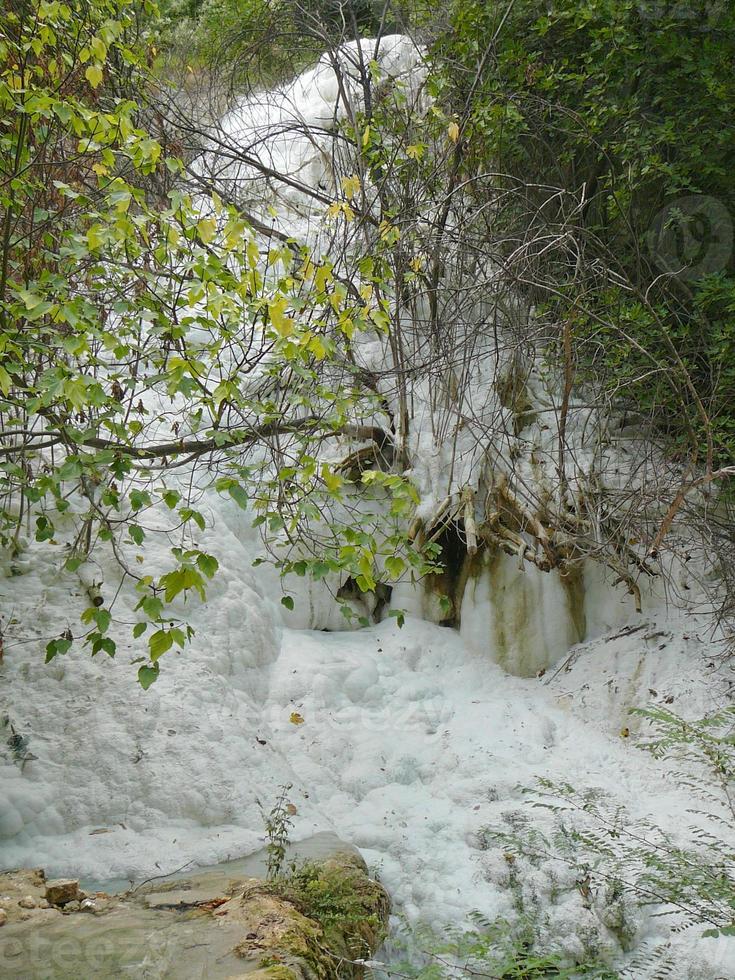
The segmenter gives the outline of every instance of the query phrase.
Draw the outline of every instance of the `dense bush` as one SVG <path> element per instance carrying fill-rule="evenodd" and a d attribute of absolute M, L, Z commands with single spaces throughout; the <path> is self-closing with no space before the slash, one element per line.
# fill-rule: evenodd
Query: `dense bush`
<path fill-rule="evenodd" d="M 469 178 L 492 169 L 518 183 L 516 211 L 506 215 L 509 251 L 534 227 L 540 238 L 535 265 L 525 269 L 521 284 L 549 312 L 551 320 L 565 320 L 573 329 L 577 370 L 602 380 L 668 434 L 677 448 L 716 468 L 735 453 L 735 415 L 731 395 L 735 378 L 735 285 L 732 242 L 735 186 L 732 182 L 735 31 L 735 12 L 730 4 L 685 4 L 639 0 L 522 0 L 512 5 L 459 1 L 452 10 L 452 29 L 440 37 L 434 52 L 452 103 L 464 119 L 464 169 Z"/>

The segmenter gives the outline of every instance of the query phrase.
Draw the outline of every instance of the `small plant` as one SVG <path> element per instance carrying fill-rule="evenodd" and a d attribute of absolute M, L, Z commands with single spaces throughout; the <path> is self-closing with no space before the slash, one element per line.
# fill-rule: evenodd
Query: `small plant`
<path fill-rule="evenodd" d="M 390 975 L 418 980 L 454 980 L 465 977 L 501 978 L 505 980 L 537 980 L 552 977 L 562 980 L 580 980 L 585 977 L 600 980 L 616 980 L 620 975 L 593 956 L 574 963 L 560 953 L 540 951 L 537 947 L 538 913 L 529 913 L 512 922 L 501 917 L 490 920 L 476 911 L 471 917 L 475 928 L 468 930 L 447 930 L 442 937 L 427 928 L 411 931 L 406 928 L 397 934 L 394 944 L 407 958 L 384 972 Z"/>
<path fill-rule="evenodd" d="M 285 858 L 289 842 L 290 831 L 293 826 L 292 815 L 296 812 L 294 807 L 287 795 L 292 788 L 292 783 L 281 786 L 279 795 L 270 811 L 266 814 L 262 807 L 267 840 L 266 851 L 268 855 L 267 870 L 267 880 L 272 881 L 279 879 L 283 876 Z"/>
<path fill-rule="evenodd" d="M 502 880 L 513 896 L 520 922 L 530 909 L 528 894 L 541 875 L 562 883 L 567 898 L 578 892 L 584 909 L 593 914 L 599 935 L 613 936 L 622 950 L 633 955 L 622 975 L 638 976 L 644 965 L 654 964 L 662 977 L 672 952 L 667 942 L 638 942 L 634 908 L 651 907 L 653 915 L 668 917 L 672 932 L 699 926 L 704 937 L 735 936 L 735 852 L 732 841 L 735 818 L 735 709 L 731 707 L 700 720 L 688 721 L 659 707 L 632 712 L 649 720 L 653 733 L 639 736 L 638 744 L 658 758 L 680 763 L 680 771 L 673 773 L 677 783 L 703 800 L 703 808 L 688 811 L 700 821 L 690 829 L 683 846 L 651 821 L 636 819 L 597 789 L 579 790 L 569 784 L 540 779 L 535 786 L 524 790 L 533 806 L 551 813 L 552 825 L 542 828 L 524 814 L 507 814 L 504 826 L 483 828 L 478 840 L 484 850 L 499 849 L 498 864 L 508 863 Z M 533 972 L 501 976 L 537 976 Z"/>
<path fill-rule="evenodd" d="M 734 934 L 732 909 L 735 898 L 735 881 L 729 869 L 732 865 L 732 850 L 722 838 L 701 828 L 692 828 L 687 846 L 678 846 L 658 825 L 630 817 L 623 807 L 613 805 L 601 792 L 589 790 L 580 792 L 569 784 L 539 780 L 536 787 L 525 791 L 533 798 L 533 805 L 554 813 L 553 830 L 544 834 L 535 825 L 512 831 L 486 831 L 485 836 L 515 857 L 524 859 L 532 866 L 562 864 L 574 870 L 582 881 L 589 904 L 607 905 L 607 896 L 617 897 L 617 906 L 624 895 L 631 897 L 638 906 L 655 906 L 656 915 L 672 916 L 675 931 L 697 924 L 708 926 L 705 935 Z M 624 948 L 628 944 L 618 935 Z"/>

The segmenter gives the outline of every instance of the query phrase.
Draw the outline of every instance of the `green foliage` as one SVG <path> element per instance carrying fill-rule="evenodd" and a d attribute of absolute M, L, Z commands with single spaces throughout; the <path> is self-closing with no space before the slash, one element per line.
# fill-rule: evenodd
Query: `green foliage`
<path fill-rule="evenodd" d="M 694 881 L 695 895 L 710 913 L 709 922 L 713 925 L 704 934 L 708 936 L 735 935 L 735 877 L 732 872 L 733 850 L 728 837 L 735 825 L 735 808 L 732 797 L 732 787 L 735 776 L 735 707 L 729 707 L 701 719 L 687 721 L 666 708 L 655 707 L 646 709 L 634 709 L 632 713 L 649 720 L 654 733 L 639 738 L 639 746 L 649 751 L 657 758 L 671 760 L 683 767 L 676 774 L 677 782 L 698 796 L 707 807 L 698 813 L 713 830 L 692 829 L 701 853 L 694 856 L 698 866 Z M 677 869 L 682 882 L 691 885 L 691 874 L 683 874 Z"/>
<path fill-rule="evenodd" d="M 456 978 L 478 976 L 505 978 L 509 980 L 539 980 L 550 977 L 573 980 L 586 977 L 601 980 L 615 980 L 620 975 L 592 955 L 577 962 L 559 953 L 538 952 L 540 928 L 539 914 L 530 910 L 513 921 L 500 917 L 491 920 L 476 911 L 472 916 L 474 928 L 470 930 L 447 929 L 442 936 L 429 929 L 410 930 L 406 925 L 392 939 L 400 953 L 395 968 L 396 975 L 423 980 L 456 980 Z M 547 934 L 543 937 L 544 945 L 554 938 Z M 405 949 L 405 959 L 401 954 Z"/>
<path fill-rule="evenodd" d="M 463 172 L 480 194 L 479 174 L 492 170 L 505 204 L 495 220 L 499 239 L 505 235 L 508 253 L 538 233 L 539 250 L 527 246 L 521 278 L 550 325 L 564 320 L 573 329 L 575 364 L 581 378 L 607 385 L 616 398 L 648 414 L 678 450 L 716 467 L 735 452 L 732 403 L 733 363 L 732 305 L 735 265 L 732 243 L 735 194 L 731 174 L 735 88 L 731 67 L 735 53 L 735 12 L 730 4 L 649 3 L 645 0 L 523 0 L 509 5 L 459 1 L 452 6 L 452 30 L 441 35 L 433 50 L 444 99 L 462 117 Z"/>
<path fill-rule="evenodd" d="M 529 868 L 562 864 L 576 870 L 591 903 L 598 891 L 608 895 L 621 914 L 611 917 L 609 908 L 604 912 L 607 927 L 626 931 L 625 896 L 631 897 L 637 904 L 654 907 L 655 915 L 673 917 L 676 929 L 704 925 L 703 936 L 735 935 L 735 883 L 731 837 L 735 816 L 730 795 L 735 766 L 734 709 L 730 708 L 692 723 L 661 707 L 634 711 L 649 721 L 655 729 L 651 736 L 641 737 L 638 744 L 658 757 L 681 763 L 683 769 L 675 774 L 678 783 L 699 796 L 707 806 L 703 811 L 690 811 L 701 819 L 699 824 L 690 828 L 688 842 L 682 847 L 659 827 L 647 821 L 632 819 L 623 808 L 612 806 L 604 794 L 593 790 L 579 791 L 569 784 L 540 779 L 536 788 L 526 791 L 533 804 L 554 814 L 553 830 L 545 832 L 524 820 L 512 828 L 487 828 L 483 834 L 484 847 L 501 847 L 508 858 Z M 663 951 L 652 951 L 654 958 Z"/>
<path fill-rule="evenodd" d="M 167 0 L 162 5 L 166 27 L 163 33 L 163 42 L 170 55 L 204 71 L 217 67 L 228 71 L 231 82 L 238 86 L 274 85 L 285 80 L 320 57 L 328 45 L 359 36 L 375 36 L 380 27 L 384 5 L 376 0 L 320 0 L 300 3 L 295 0 Z"/>
<path fill-rule="evenodd" d="M 573 865 L 589 876 L 591 889 L 611 883 L 620 894 L 630 894 L 640 905 L 655 906 L 656 914 L 675 917 L 678 929 L 698 924 L 707 926 L 706 936 L 729 930 L 733 924 L 732 903 L 735 898 L 735 881 L 728 869 L 732 856 L 731 847 L 722 839 L 700 828 L 691 828 L 689 846 L 679 847 L 668 834 L 650 822 L 632 819 L 623 808 L 611 806 L 603 794 L 595 791 L 578 791 L 570 785 L 539 780 L 537 789 L 528 791 L 535 806 L 550 810 L 558 818 L 552 835 L 544 835 L 536 828 L 509 833 L 502 831 L 489 835 L 511 853 L 528 858 L 531 863 L 549 859 Z"/>
<path fill-rule="evenodd" d="M 306 862 L 293 868 L 279 883 L 279 890 L 282 895 L 295 901 L 304 915 L 317 921 L 324 929 L 326 935 L 350 932 L 357 927 L 368 927 L 378 932 L 383 926 L 377 910 L 370 907 L 373 903 L 366 904 L 365 890 L 355 886 L 357 876 L 351 873 L 351 869 L 341 865 L 330 867 L 328 863 L 322 865 L 311 862 Z M 368 890 L 371 883 L 367 880 Z"/>
<path fill-rule="evenodd" d="M 267 877 L 270 882 L 281 878 L 283 874 L 285 858 L 289 842 L 289 835 L 293 825 L 292 816 L 295 810 L 288 797 L 288 793 L 292 788 L 292 784 L 287 784 L 282 787 L 279 795 L 269 812 L 265 813 L 261 806 L 267 839 L 266 850 L 268 856 L 267 867 Z"/>
<path fill-rule="evenodd" d="M 329 951 L 335 977 L 353 977 L 362 972 L 355 960 L 368 958 L 378 947 L 384 938 L 390 905 L 386 892 L 378 882 L 370 878 L 360 858 L 349 854 L 337 854 L 332 858 L 319 862 L 309 862 L 292 866 L 288 872 L 271 882 L 274 893 L 294 906 L 303 915 L 317 924 L 320 930 L 320 947 Z"/>
<path fill-rule="evenodd" d="M 140 594 L 133 642 L 147 634 L 147 662 L 138 677 L 147 688 L 159 675 L 159 657 L 191 639 L 193 631 L 184 618 L 187 603 L 205 600 L 219 561 L 197 544 L 208 519 L 194 504 L 206 484 L 234 500 L 281 550 L 274 559 L 283 573 L 353 575 L 365 590 L 373 588 L 383 557 L 390 557 L 393 576 L 411 567 L 421 575 L 426 563 L 398 530 L 417 500 L 409 481 L 397 474 L 365 472 L 362 487 L 354 487 L 318 455 L 321 444 L 382 411 L 372 392 L 365 392 L 340 353 L 357 331 L 385 330 L 387 300 L 376 289 L 374 296 L 352 295 L 327 264 L 294 243 L 262 250 L 240 212 L 214 195 L 196 201 L 177 183 L 184 164 L 167 155 L 139 122 L 149 89 L 146 48 L 156 27 L 154 6 L 129 0 L 84 0 L 82 11 L 59 1 L 33 0 L 32 9 L 7 7 L 0 16 L 0 107 L 7 122 L 0 135 L 0 208 L 5 216 L 0 241 L 0 545 L 18 552 L 23 521 L 32 514 L 37 542 L 52 547 L 64 541 L 66 567 L 77 570 L 96 547 L 106 546 Z M 115 654 L 112 608 L 98 609 L 106 598 L 100 594 L 82 618 L 82 636 L 93 653 Z M 146 570 L 146 545 L 157 529 L 179 536 L 172 568 L 159 576 Z M 48 644 L 47 659 L 66 652 L 72 634 Z M 170 515 L 169 527 L 148 526 L 147 515 L 153 509 Z M 353 533 L 352 509 L 362 507 L 364 533 Z M 193 476 L 188 483 L 179 476 L 184 465 Z"/>

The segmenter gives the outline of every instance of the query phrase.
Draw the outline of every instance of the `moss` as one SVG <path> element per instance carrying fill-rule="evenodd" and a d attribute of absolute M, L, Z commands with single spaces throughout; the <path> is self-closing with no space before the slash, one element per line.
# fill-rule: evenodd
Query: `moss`
<path fill-rule="evenodd" d="M 584 640 L 587 634 L 587 625 L 585 611 L 585 588 L 583 570 L 580 564 L 568 565 L 560 574 L 560 579 L 564 588 L 570 619 L 576 632 L 576 643 Z"/>
<path fill-rule="evenodd" d="M 274 884 L 282 896 L 292 903 L 308 918 L 319 924 L 323 933 L 323 942 L 335 956 L 349 960 L 367 957 L 376 949 L 384 937 L 390 906 L 387 894 L 380 884 L 369 878 L 361 860 L 350 854 L 318 864 L 308 863 L 297 869 L 287 878 Z M 353 975 L 357 972 L 351 967 L 348 972 Z"/>
<path fill-rule="evenodd" d="M 299 980 L 299 973 L 293 969 L 282 964 L 274 963 L 264 966 L 261 961 L 261 968 L 247 975 L 256 980 Z"/>
<path fill-rule="evenodd" d="M 252 881 L 242 895 L 229 904 L 228 913 L 240 919 L 247 937 L 234 949 L 238 956 L 257 961 L 257 972 L 277 980 L 332 980 L 361 978 L 364 970 L 350 961 L 371 955 L 384 937 L 389 910 L 389 900 L 382 886 L 369 878 L 364 862 L 356 855 L 345 854 L 320 863 L 309 863 L 272 882 Z"/>

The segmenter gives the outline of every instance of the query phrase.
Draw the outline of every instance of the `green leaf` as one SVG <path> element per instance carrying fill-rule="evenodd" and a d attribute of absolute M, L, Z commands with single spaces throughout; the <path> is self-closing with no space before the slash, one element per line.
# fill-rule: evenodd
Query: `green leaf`
<path fill-rule="evenodd" d="M 138 608 L 142 608 L 144 613 L 150 619 L 154 621 L 159 619 L 163 611 L 163 602 L 158 596 L 149 595 L 140 600 L 138 604 Z"/>
<path fill-rule="evenodd" d="M 238 505 L 242 510 L 247 510 L 248 498 L 247 494 L 240 484 L 235 484 L 229 487 L 229 493 L 231 497 Z"/>
<path fill-rule="evenodd" d="M 133 637 L 137 639 L 146 631 L 148 624 L 145 622 L 137 622 L 133 629 Z"/>
<path fill-rule="evenodd" d="M 109 610 L 99 607 L 95 607 L 93 617 L 101 634 L 108 630 L 111 620 L 111 614 Z"/>
<path fill-rule="evenodd" d="M 405 610 L 400 610 L 390 609 L 389 612 L 389 616 L 395 618 L 398 628 L 402 628 L 405 623 Z"/>
<path fill-rule="evenodd" d="M 162 497 L 169 509 L 174 509 L 181 498 L 181 494 L 174 490 L 167 490 L 163 492 Z"/>
<path fill-rule="evenodd" d="M 132 509 L 136 512 L 146 506 L 150 506 L 152 502 L 150 495 L 147 491 L 133 490 L 129 493 L 129 498 Z"/>
<path fill-rule="evenodd" d="M 385 559 L 385 567 L 392 579 L 397 580 L 405 570 L 406 566 L 405 561 L 399 556 L 390 556 Z"/>
<path fill-rule="evenodd" d="M 183 649 L 185 645 L 186 639 L 184 632 L 180 628 L 176 627 L 172 627 L 169 631 L 173 641 L 180 647 Z"/>
<path fill-rule="evenodd" d="M 288 595 L 284 595 L 281 599 L 281 604 L 286 608 L 291 611 L 294 609 L 294 601 L 292 597 Z"/>
<path fill-rule="evenodd" d="M 182 592 L 192 589 L 196 590 L 202 599 L 206 597 L 202 576 L 195 568 L 185 565 L 168 573 L 161 577 L 159 584 L 165 591 L 165 601 L 169 603 Z"/>
<path fill-rule="evenodd" d="M 72 645 L 72 640 L 62 637 L 60 638 L 52 639 L 46 646 L 46 654 L 45 663 L 49 663 L 55 656 L 66 654 Z"/>
<path fill-rule="evenodd" d="M 212 578 L 219 568 L 218 560 L 213 556 L 202 553 L 200 553 L 196 560 L 197 565 L 208 578 Z"/>
<path fill-rule="evenodd" d="M 103 651 L 107 653 L 109 657 L 114 657 L 116 652 L 116 644 L 110 637 L 104 637 L 99 634 L 94 634 L 92 638 L 92 656 L 95 656 L 98 652 Z"/>
<path fill-rule="evenodd" d="M 154 663 L 165 653 L 170 649 L 173 643 L 173 638 L 170 631 L 162 630 L 158 630 L 149 637 L 149 650 L 151 659 Z"/>
<path fill-rule="evenodd" d="M 138 680 L 142 688 L 146 690 L 158 679 L 159 673 L 159 668 L 158 664 L 151 666 L 141 666 L 138 671 Z"/>
<path fill-rule="evenodd" d="M 79 460 L 74 457 L 68 457 L 58 470 L 58 479 L 63 482 L 78 479 L 83 472 L 83 468 Z"/>
<path fill-rule="evenodd" d="M 54 525 L 45 516 L 41 515 L 36 520 L 35 540 L 39 542 L 47 541 L 52 539 L 55 532 Z"/>
<path fill-rule="evenodd" d="M 182 521 L 186 523 L 193 520 L 202 532 L 205 530 L 205 521 L 203 516 L 197 511 L 191 508 L 182 508 L 179 512 Z"/>
<path fill-rule="evenodd" d="M 12 379 L 4 367 L 0 366 L 0 391 L 7 396 L 12 385 Z"/>

